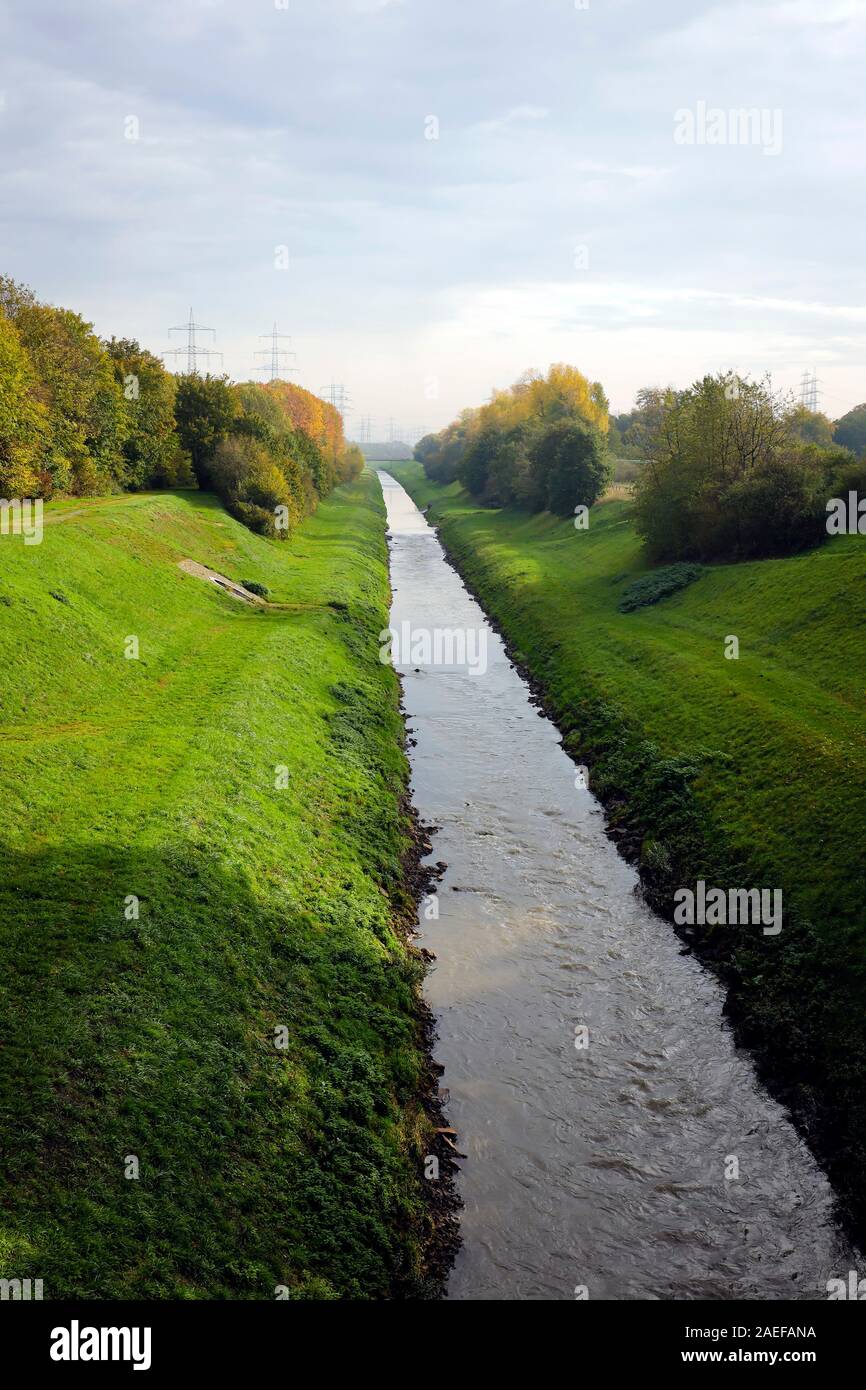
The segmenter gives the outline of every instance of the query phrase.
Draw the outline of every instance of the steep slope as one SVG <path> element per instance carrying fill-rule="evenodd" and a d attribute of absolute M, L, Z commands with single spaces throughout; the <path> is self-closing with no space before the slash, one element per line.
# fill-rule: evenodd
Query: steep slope
<path fill-rule="evenodd" d="M 417 1097 L 425 1065 L 417 998 L 419 970 L 400 933 L 409 905 L 402 863 L 411 838 L 403 804 L 406 772 L 394 674 L 378 661 L 378 633 L 387 622 L 387 560 L 379 485 L 369 474 L 330 497 L 287 545 L 264 541 L 237 524 L 208 495 L 154 494 L 51 506 L 41 546 L 0 537 L 0 785 L 4 805 L 0 894 L 0 1138 L 3 1176 L 0 1275 L 44 1279 L 45 1296 L 273 1298 L 280 1285 L 293 1297 L 383 1297 L 423 1291 L 422 1245 L 430 1231 L 416 1158 L 425 1122 Z M 178 568 L 185 557 L 241 581 L 268 585 L 273 607 L 248 606 Z"/>
<path fill-rule="evenodd" d="M 866 539 L 847 536 L 793 558 L 707 568 L 695 582 L 651 607 L 621 613 L 619 599 L 646 567 L 626 502 L 609 501 L 593 509 L 587 531 L 551 516 L 482 509 L 455 484 L 446 489 L 426 481 L 419 465 L 386 464 L 420 505 L 432 502 L 430 515 L 462 576 L 503 631 L 516 658 L 536 682 L 576 761 L 590 765 L 590 784 L 608 808 L 612 834 L 627 854 L 639 860 L 644 887 L 657 910 L 671 916 L 674 888 L 704 881 L 725 887 L 777 886 L 783 890 L 786 926 L 776 938 L 732 926 L 689 934 L 689 944 L 714 963 L 729 985 L 728 1008 L 741 1039 L 753 1048 L 765 1079 L 792 1110 L 841 1191 L 846 1217 L 862 1236 L 866 1231 L 866 961 L 866 730 L 862 721 L 866 677 Z M 724 655 L 731 635 L 740 641 L 737 660 Z"/>

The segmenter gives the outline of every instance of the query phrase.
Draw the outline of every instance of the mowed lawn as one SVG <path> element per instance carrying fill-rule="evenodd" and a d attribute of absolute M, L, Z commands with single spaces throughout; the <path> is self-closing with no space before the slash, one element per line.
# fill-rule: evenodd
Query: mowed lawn
<path fill-rule="evenodd" d="M 866 537 L 844 537 L 797 557 L 708 568 L 694 584 L 651 607 L 620 614 L 616 605 L 628 584 L 647 569 L 626 501 L 610 501 L 593 508 L 588 530 L 578 531 L 570 521 L 479 508 L 456 484 L 445 490 L 425 480 L 419 464 L 388 466 L 421 504 L 428 502 L 463 570 L 531 667 L 542 666 L 545 685 L 560 707 L 589 690 L 620 707 L 666 755 L 695 756 L 703 763 L 694 791 L 766 882 L 777 882 L 815 923 L 835 933 L 853 931 L 862 951 L 866 945 Z M 726 638 L 739 639 L 739 659 L 725 659 Z"/>
<path fill-rule="evenodd" d="M 422 1059 L 416 1004 L 417 973 L 396 926 L 406 906 L 400 859 L 409 841 L 400 802 L 406 775 L 395 675 L 378 661 L 378 633 L 387 623 L 388 586 L 383 507 L 377 481 L 367 474 L 330 497 L 287 544 L 254 537 L 205 494 L 146 494 L 49 506 L 42 545 L 0 537 L 0 794 L 3 806 L 0 899 L 0 1277 L 43 1278 L 44 1296 L 273 1298 L 278 1285 L 295 1297 L 385 1297 L 419 1288 L 425 1223 L 414 1147 L 422 1128 L 415 1097 Z M 248 607 L 177 567 L 184 557 L 270 588 L 273 608 Z"/>

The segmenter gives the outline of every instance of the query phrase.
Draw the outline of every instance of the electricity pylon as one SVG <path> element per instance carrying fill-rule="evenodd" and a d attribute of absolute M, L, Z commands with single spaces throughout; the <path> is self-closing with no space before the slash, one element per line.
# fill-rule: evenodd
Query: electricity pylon
<path fill-rule="evenodd" d="M 350 397 L 343 383 L 332 383 L 323 389 L 320 394 L 321 398 L 335 407 L 344 419 L 349 412 Z"/>
<path fill-rule="evenodd" d="M 218 356 L 222 362 L 223 354 L 216 350 L 198 346 L 196 342 L 196 332 L 208 332 L 215 335 L 215 330 L 195 323 L 192 308 L 190 308 L 189 321 L 183 325 L 175 326 L 169 329 L 169 334 L 173 332 L 187 332 L 187 347 L 166 350 L 162 355 L 178 357 L 185 353 L 187 357 L 187 373 L 192 374 L 197 372 L 197 361 L 199 357 L 209 358 L 213 356 Z"/>
<path fill-rule="evenodd" d="M 813 413 L 818 413 L 819 392 L 818 388 L 819 382 L 814 368 L 811 372 L 804 370 L 800 390 L 800 404 Z"/>
<path fill-rule="evenodd" d="M 270 349 L 257 351 L 255 355 L 269 357 L 271 362 L 258 365 L 254 370 L 270 373 L 269 380 L 280 379 L 281 371 L 280 358 L 285 357 L 295 357 L 296 353 L 292 350 L 279 349 L 278 342 L 283 339 L 290 340 L 290 335 L 278 333 L 276 321 L 274 323 L 271 334 L 258 335 L 263 339 L 268 339 L 271 344 Z M 297 368 L 289 365 L 285 370 L 289 372 L 296 372 Z"/>

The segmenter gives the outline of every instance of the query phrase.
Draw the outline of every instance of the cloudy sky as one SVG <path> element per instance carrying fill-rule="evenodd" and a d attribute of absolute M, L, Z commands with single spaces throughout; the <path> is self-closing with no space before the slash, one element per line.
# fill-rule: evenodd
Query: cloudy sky
<path fill-rule="evenodd" d="M 706 370 L 733 368 L 797 388 L 804 370 L 816 369 L 832 417 L 866 398 L 864 220 L 866 0 L 299 0 L 1 0 L 0 19 L 0 270 L 28 282 L 40 297 L 81 311 L 102 335 L 134 336 L 156 352 L 183 340 L 167 331 L 189 315 L 215 328 L 226 372 L 246 380 L 273 321 L 293 337 L 299 381 L 313 390 L 340 381 L 381 438 L 389 416 L 406 427 L 437 427 L 528 369 L 568 360 L 604 384 L 615 409 L 627 409 L 641 384 L 686 383 Z M 743 126 L 728 114 L 743 108 L 758 113 Z"/>

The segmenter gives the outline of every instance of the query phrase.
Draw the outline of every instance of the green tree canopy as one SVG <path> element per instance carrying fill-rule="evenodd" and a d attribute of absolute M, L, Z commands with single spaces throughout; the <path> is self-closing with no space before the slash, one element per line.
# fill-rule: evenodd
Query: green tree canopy
<path fill-rule="evenodd" d="M 45 470 L 45 448 L 49 434 L 47 412 L 37 396 L 38 384 L 31 360 L 21 343 L 15 326 L 0 309 L 0 496 L 7 499 L 40 496 L 44 494 L 47 477 Z"/>
<path fill-rule="evenodd" d="M 866 403 L 862 403 L 843 415 L 836 423 L 833 437 L 835 442 L 839 445 L 850 450 L 859 457 L 866 455 Z"/>
<path fill-rule="evenodd" d="M 177 430 L 182 446 L 189 452 L 195 474 L 200 486 L 207 487 L 210 483 L 210 464 L 217 447 L 229 432 L 236 415 L 236 402 L 227 377 L 192 373 L 179 376 L 176 383 L 175 413 Z"/>

